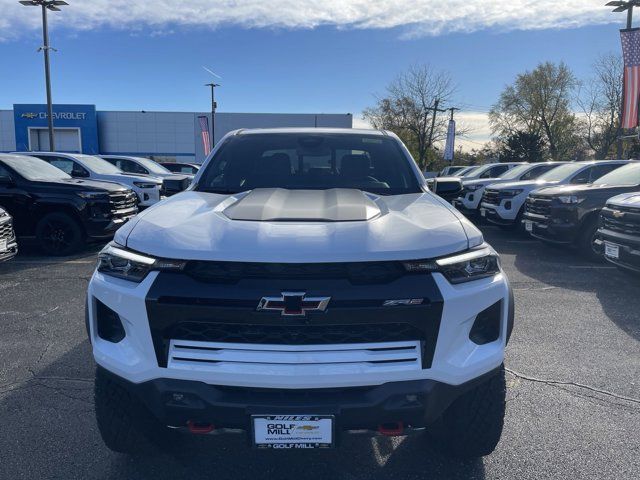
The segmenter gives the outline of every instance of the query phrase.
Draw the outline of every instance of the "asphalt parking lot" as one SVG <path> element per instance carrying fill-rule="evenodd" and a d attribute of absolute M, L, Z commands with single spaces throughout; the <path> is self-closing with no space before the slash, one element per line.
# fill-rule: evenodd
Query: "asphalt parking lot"
<path fill-rule="evenodd" d="M 65 260 L 40 257 L 28 251 L 0 268 L 0 479 L 98 478 L 141 479 L 209 478 L 224 479 L 288 478 L 323 479 L 423 478 L 524 479 L 558 478 L 631 479 L 640 477 L 640 280 L 605 264 L 594 264 L 581 260 L 575 253 L 487 227 L 484 234 L 499 252 L 516 294 L 516 327 L 507 355 L 509 393 L 504 436 L 495 454 L 483 460 L 461 462 L 441 456 L 420 436 L 390 439 L 347 438 L 340 449 L 326 452 L 259 452 L 250 450 L 242 437 L 187 437 L 180 448 L 141 457 L 128 457 L 110 452 L 102 444 L 93 415 L 93 362 L 84 328 L 83 305 L 86 286 L 92 272 L 97 247 Z"/>

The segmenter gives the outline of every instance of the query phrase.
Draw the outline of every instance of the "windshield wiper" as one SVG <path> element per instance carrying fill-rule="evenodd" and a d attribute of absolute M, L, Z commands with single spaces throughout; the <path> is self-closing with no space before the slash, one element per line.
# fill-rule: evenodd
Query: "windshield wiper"
<path fill-rule="evenodd" d="M 207 193 L 222 194 L 228 195 L 235 194 L 239 193 L 240 192 L 236 190 L 222 189 L 204 188 L 196 190 L 198 191 Z"/>

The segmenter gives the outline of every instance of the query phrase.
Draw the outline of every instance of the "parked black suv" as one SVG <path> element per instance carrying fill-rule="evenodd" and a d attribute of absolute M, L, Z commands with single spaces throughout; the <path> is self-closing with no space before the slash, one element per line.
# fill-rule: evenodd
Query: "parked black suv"
<path fill-rule="evenodd" d="M 0 262 L 4 262 L 12 258 L 17 254 L 18 250 L 15 234 L 13 227 L 12 218 L 1 206 L 0 208 Z"/>
<path fill-rule="evenodd" d="M 634 162 L 601 177 L 593 183 L 585 185 L 569 185 L 545 188 L 532 192 L 527 199 L 523 221 L 525 228 L 532 236 L 549 242 L 575 245 L 588 257 L 594 259 L 600 258 L 601 247 L 596 243 L 600 212 L 610 198 L 616 195 L 640 190 L 640 163 Z"/>
<path fill-rule="evenodd" d="M 600 215 L 600 225 L 595 243 L 601 250 L 605 259 L 623 269 L 640 273 L 640 191 L 616 196 L 608 200 Z"/>
<path fill-rule="evenodd" d="M 67 255 L 79 249 L 86 241 L 110 239 L 115 231 L 138 212 L 136 194 L 120 184 L 82 179 L 74 179 L 59 169 L 40 159 L 34 157 L 9 154 L 0 154 L 0 203 L 13 217 L 15 231 L 18 237 L 35 237 L 39 245 L 48 255 Z"/>

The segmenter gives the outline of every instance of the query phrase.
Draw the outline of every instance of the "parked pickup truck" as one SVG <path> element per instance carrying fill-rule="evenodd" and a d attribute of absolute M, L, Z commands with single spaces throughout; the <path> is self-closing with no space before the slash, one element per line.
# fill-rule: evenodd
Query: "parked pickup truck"
<path fill-rule="evenodd" d="M 392 436 L 423 432 L 457 455 L 473 458 L 491 453 L 500 439 L 505 411 L 504 353 L 513 325 L 513 297 L 496 252 L 485 242 L 481 232 L 451 206 L 428 190 L 424 177 L 404 145 L 394 133 L 365 130 L 308 128 L 244 130 L 229 133 L 199 172 L 191 189 L 148 209 L 118 231 L 114 239 L 99 255 L 99 264 L 88 286 L 87 323 L 97 368 L 95 398 L 96 421 L 105 444 L 114 451 L 132 453 L 148 439 L 174 441 L 171 433 L 214 434 L 245 432 L 252 446 L 262 449 L 309 449 L 337 447 L 341 435 L 353 433 Z"/>
<path fill-rule="evenodd" d="M 623 269 L 640 273 L 640 191 L 635 192 L 622 194 L 609 199 L 600 214 L 600 225 L 597 233 L 596 244 L 600 249 L 605 259 Z"/>
<path fill-rule="evenodd" d="M 134 192 L 119 184 L 82 179 L 75 179 L 41 159 L 28 156 L 8 154 L 0 154 L 0 203 L 13 217 L 15 231 L 19 238 L 34 238 L 45 253 L 53 255 L 67 255 L 76 251 L 89 241 L 96 240 L 110 240 L 117 229 L 138 213 L 137 198 Z"/>
<path fill-rule="evenodd" d="M 527 200 L 523 219 L 525 230 L 538 239 L 554 243 L 576 245 L 586 257 L 597 259 L 601 256 L 600 246 L 596 243 L 600 212 L 610 198 L 618 194 L 640 191 L 640 163 L 634 162 L 617 169 L 590 184 L 553 187 L 546 188 L 532 192 Z"/>

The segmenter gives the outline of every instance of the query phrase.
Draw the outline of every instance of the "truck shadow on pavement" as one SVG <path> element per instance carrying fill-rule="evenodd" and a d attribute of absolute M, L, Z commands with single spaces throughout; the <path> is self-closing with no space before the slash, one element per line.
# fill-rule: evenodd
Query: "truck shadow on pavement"
<path fill-rule="evenodd" d="M 518 303 L 518 290 L 540 290 L 562 289 L 582 293 L 593 293 L 597 298 L 605 315 L 619 328 L 635 340 L 640 340 L 640 319 L 637 314 L 640 309 L 640 277 L 622 272 L 606 261 L 592 262 L 581 256 L 578 251 L 570 247 L 551 245 L 523 235 L 518 235 L 512 232 L 503 232 L 497 229 L 482 227 L 487 239 L 503 257 L 505 261 L 509 261 L 508 256 L 514 255 L 514 266 L 517 271 L 516 275 L 510 274 L 510 279 L 516 294 L 516 307 Z M 582 315 L 580 311 L 571 311 L 572 315 Z"/>
<path fill-rule="evenodd" d="M 4 426 L 0 431 L 0 447 L 4 461 L 0 463 L 0 478 L 102 478 L 152 480 L 184 478 L 192 479 L 293 478 L 315 479 L 438 478 L 448 479 L 465 478 L 484 479 L 484 465 L 482 460 L 462 461 L 446 457 L 436 451 L 423 436 L 371 439 L 359 437 L 347 437 L 338 449 L 329 451 L 268 452 L 251 450 L 244 435 L 212 437 L 183 436 L 180 443 L 169 450 L 157 450 L 145 455 L 131 457 L 110 452 L 102 443 L 93 413 L 93 362 L 88 341 L 84 341 L 42 369 L 33 370 L 30 378 L 10 384 L 0 384 L 0 417 Z"/>

